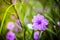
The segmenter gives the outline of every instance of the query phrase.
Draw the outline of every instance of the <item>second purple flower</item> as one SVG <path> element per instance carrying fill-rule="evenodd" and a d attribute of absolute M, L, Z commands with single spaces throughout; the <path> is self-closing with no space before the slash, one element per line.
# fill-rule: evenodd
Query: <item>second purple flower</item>
<path fill-rule="evenodd" d="M 48 20 L 44 18 L 44 16 L 39 14 L 35 16 L 34 16 L 32 20 L 33 23 L 32 28 L 35 30 L 46 30 L 46 25 L 48 25 Z"/>

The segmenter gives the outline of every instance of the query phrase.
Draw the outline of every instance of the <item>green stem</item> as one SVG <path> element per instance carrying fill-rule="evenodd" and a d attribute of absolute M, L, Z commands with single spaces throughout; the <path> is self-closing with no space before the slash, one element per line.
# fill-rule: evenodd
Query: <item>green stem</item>
<path fill-rule="evenodd" d="M 41 31 L 39 36 L 39 40 L 41 38 L 43 31 Z"/>
<path fill-rule="evenodd" d="M 22 26 L 19 15 L 16 9 L 15 4 L 13 7 L 15 11 L 18 21 L 19 19 L 20 26 L 22 29 Z"/>
<path fill-rule="evenodd" d="M 9 1 L 3 0 L 6 4 L 10 5 L 11 3 Z"/>
<path fill-rule="evenodd" d="M 4 15 L 1 25 L 0 29 L 0 33 L 1 33 L 3 26 L 5 19 L 7 15 L 7 13 L 9 10 L 13 5 L 10 5 L 5 12 Z"/>
<path fill-rule="evenodd" d="M 51 30 L 47 28 L 46 29 L 46 30 L 54 34 L 55 35 L 57 34 Z"/>

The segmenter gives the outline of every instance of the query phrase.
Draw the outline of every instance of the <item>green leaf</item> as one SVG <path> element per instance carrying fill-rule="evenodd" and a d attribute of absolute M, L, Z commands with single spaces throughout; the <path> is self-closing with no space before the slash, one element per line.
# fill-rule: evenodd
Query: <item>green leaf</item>
<path fill-rule="evenodd" d="M 55 24 L 54 20 L 49 16 L 50 15 L 45 14 L 45 17 L 49 19 L 49 20 Z"/>
<path fill-rule="evenodd" d="M 5 19 L 7 15 L 7 13 L 9 10 L 13 5 L 10 5 L 6 10 L 4 14 L 4 15 L 1 25 L 0 29 L 0 33 L 1 33 L 3 26 Z"/>
<path fill-rule="evenodd" d="M 51 30 L 52 29 L 47 28 L 46 29 L 46 30 L 54 34 L 55 35 L 57 34 L 55 33 Z"/>

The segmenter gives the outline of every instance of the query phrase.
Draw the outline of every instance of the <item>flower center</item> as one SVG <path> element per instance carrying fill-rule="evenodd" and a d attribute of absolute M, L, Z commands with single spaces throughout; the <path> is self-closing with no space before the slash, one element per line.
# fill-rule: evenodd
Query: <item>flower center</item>
<path fill-rule="evenodd" d="M 9 35 L 10 38 L 13 36 Z"/>
<path fill-rule="evenodd" d="M 38 21 L 38 24 L 41 24 L 41 21 Z"/>

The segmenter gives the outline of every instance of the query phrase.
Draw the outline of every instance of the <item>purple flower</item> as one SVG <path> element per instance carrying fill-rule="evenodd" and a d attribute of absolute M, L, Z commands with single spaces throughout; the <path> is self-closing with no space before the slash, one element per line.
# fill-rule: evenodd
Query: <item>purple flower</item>
<path fill-rule="evenodd" d="M 13 30 L 17 33 L 20 31 L 18 30 L 20 29 L 16 28 Z"/>
<path fill-rule="evenodd" d="M 12 0 L 12 3 L 15 4 L 16 4 L 16 0 Z"/>
<path fill-rule="evenodd" d="M 24 18 L 24 22 L 25 24 L 29 24 L 29 19 L 28 18 Z"/>
<path fill-rule="evenodd" d="M 16 26 L 20 26 L 20 20 L 17 19 L 16 22 Z"/>
<path fill-rule="evenodd" d="M 35 8 L 36 11 L 41 13 L 43 10 L 42 8 Z"/>
<path fill-rule="evenodd" d="M 35 32 L 34 35 L 34 40 L 38 40 L 39 36 L 39 32 Z"/>
<path fill-rule="evenodd" d="M 12 15 L 9 17 L 13 20 L 16 18 L 14 17 L 16 16 Z"/>
<path fill-rule="evenodd" d="M 38 15 L 33 17 L 32 21 L 33 23 L 32 28 L 35 30 L 46 30 L 46 25 L 48 25 L 48 20 L 44 18 L 45 17 L 39 14 Z"/>
<path fill-rule="evenodd" d="M 15 27 L 13 22 L 9 22 L 7 25 L 7 29 L 12 30 L 13 30 L 14 26 Z"/>
<path fill-rule="evenodd" d="M 6 36 L 7 40 L 14 40 L 15 38 L 15 33 L 14 33 L 10 31 L 11 32 L 8 32 Z"/>
<path fill-rule="evenodd" d="M 20 29 L 22 30 L 22 28 L 20 20 L 17 19 L 16 22 L 16 26 Z"/>
<path fill-rule="evenodd" d="M 58 20 L 57 25 L 60 26 L 60 21 L 59 22 Z"/>

